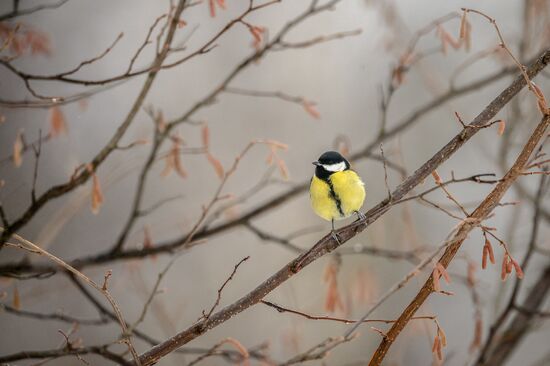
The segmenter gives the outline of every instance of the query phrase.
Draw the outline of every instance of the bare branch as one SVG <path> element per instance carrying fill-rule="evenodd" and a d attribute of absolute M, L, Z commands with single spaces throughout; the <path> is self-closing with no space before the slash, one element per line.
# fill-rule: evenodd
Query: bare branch
<path fill-rule="evenodd" d="M 0 304 L 0 308 L 5 311 L 14 315 L 19 316 L 38 319 L 45 320 L 49 320 L 60 321 L 68 323 L 75 323 L 83 325 L 103 325 L 111 321 L 104 317 L 97 319 L 89 319 L 79 318 L 63 314 L 64 313 L 40 313 L 15 309 L 15 308 L 7 304 Z"/>
<path fill-rule="evenodd" d="M 236 273 L 237 270 L 241 264 L 250 258 L 250 256 L 246 256 L 248 257 L 245 257 L 241 260 L 235 265 L 233 270 L 229 277 L 227 278 L 217 292 L 217 297 L 215 302 L 211 308 L 208 313 L 203 312 L 201 319 L 208 319 L 219 304 L 221 297 L 222 292 L 225 287 L 233 278 Z"/>
<path fill-rule="evenodd" d="M 265 300 L 263 300 L 260 302 L 276 310 L 281 313 L 288 312 L 305 318 L 311 320 L 325 320 L 338 322 L 346 324 L 356 323 L 359 320 L 354 320 L 334 317 L 328 316 L 316 316 L 312 315 L 299 311 L 287 308 L 281 306 Z M 366 319 L 362 321 L 363 323 L 374 322 L 380 323 L 391 324 L 395 322 L 395 320 L 383 319 Z M 433 320 L 437 317 L 433 316 L 419 316 L 412 319 L 419 320 Z"/>
<path fill-rule="evenodd" d="M 546 115 L 542 119 L 522 150 L 516 161 L 504 177 L 484 200 L 476 209 L 460 226 L 458 231 L 453 238 L 452 243 L 446 250 L 438 262 L 446 268 L 455 256 L 469 232 L 481 223 L 491 212 L 496 206 L 505 193 L 519 176 L 524 167 L 527 163 L 532 153 L 544 135 L 547 128 L 550 123 L 550 115 Z M 376 351 L 371 358 L 370 365 L 380 365 L 392 344 L 414 314 L 434 290 L 432 276 L 430 276 L 416 296 L 400 316 L 398 320 L 387 333 L 388 337 L 383 340 Z"/>
<path fill-rule="evenodd" d="M 366 213 L 366 220 L 354 223 L 338 230 L 339 242 L 335 241 L 330 234 L 327 235 L 314 245 L 315 250 L 309 251 L 290 262 L 249 293 L 241 298 L 236 302 L 213 314 L 209 319 L 200 321 L 141 355 L 141 360 L 146 366 L 155 363 L 162 357 L 243 311 L 249 307 L 258 303 L 270 292 L 309 264 L 325 254 L 332 251 L 362 231 L 390 209 L 392 205 L 388 205 L 385 201 L 380 203 Z M 462 131 L 413 174 L 397 187 L 392 194 L 395 200 L 399 200 L 428 176 L 441 164 L 445 161 L 476 133 L 480 129 L 470 128 Z M 526 84 L 523 76 L 514 80 L 511 85 L 502 92 L 470 123 L 474 126 L 484 125 L 495 116 L 497 112 L 517 94 Z M 550 62 L 550 50 L 547 50 L 536 63 L 529 68 L 527 72 L 532 77 Z M 512 179 L 508 179 L 505 184 L 502 181 L 498 192 L 502 192 L 502 184 L 510 185 Z M 472 224 L 465 224 L 462 228 L 470 228 Z M 550 118 L 545 118 L 543 122 L 549 122 Z M 456 248 L 456 244 L 449 247 Z M 496 206 L 498 200 L 493 203 Z"/>

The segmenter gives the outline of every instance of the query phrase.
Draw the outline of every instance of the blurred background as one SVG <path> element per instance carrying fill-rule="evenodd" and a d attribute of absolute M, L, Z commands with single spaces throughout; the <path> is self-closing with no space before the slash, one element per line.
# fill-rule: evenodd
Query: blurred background
<path fill-rule="evenodd" d="M 227 171 L 250 140 L 267 138 L 289 145 L 276 155 L 286 163 L 288 178 L 276 164 L 268 165 L 269 146 L 258 144 L 245 155 L 221 192 L 232 196 L 216 204 L 205 220 L 209 227 L 234 219 L 295 186 L 308 182 L 313 172 L 312 162 L 325 150 L 340 149 L 353 155 L 378 138 L 383 113 L 380 102 L 394 89 L 386 113 L 387 131 L 439 96 L 514 65 L 504 52 L 488 52 L 500 44 L 494 29 L 483 17 L 471 15 L 471 50 L 443 42 L 442 30 L 458 40 L 461 7 L 476 8 L 495 18 L 510 49 L 527 65 L 550 43 L 550 7 L 547 1 L 376 1 L 348 0 L 303 21 L 283 38 L 288 42 L 301 42 L 336 33 L 360 30 L 344 37 L 307 46 L 268 52 L 232 79 L 230 87 L 255 91 L 280 92 L 297 98 L 298 102 L 224 92 L 173 131 L 183 139 L 181 162 L 188 176 L 162 174 L 167 159 L 157 161 L 148 176 L 142 208 L 170 200 L 134 224 L 123 248 L 140 248 L 183 237 L 194 226 L 221 182 L 202 150 L 202 135 L 208 125 L 211 153 Z M 411 201 L 396 207 L 334 254 L 319 259 L 266 297 L 267 301 L 315 315 L 331 315 L 357 320 L 391 286 L 414 268 L 415 262 L 362 253 L 363 247 L 413 252 L 421 259 L 441 243 L 459 221 L 428 205 Z M 218 289 L 242 257 L 249 256 L 223 291 L 220 306 L 231 304 L 298 255 L 287 245 L 263 239 L 247 226 L 236 226 L 184 251 L 166 274 L 139 330 L 161 341 L 193 324 L 215 302 Z M 74 77 L 95 80 L 123 74 L 155 19 L 169 10 L 169 1 L 113 1 L 87 2 L 71 0 L 58 7 L 3 21 L 7 27 L 19 23 L 47 36 L 49 53 L 26 53 L 11 62 L 18 70 L 41 75 L 58 74 L 102 53 L 123 31 L 124 35 L 104 58 L 82 68 Z M 91 181 L 48 204 L 17 233 L 66 261 L 101 253 L 111 248 L 130 216 L 139 174 L 150 152 L 155 124 L 142 107 L 119 145 L 140 144 L 112 153 L 96 172 L 105 200 L 95 215 L 90 208 Z M 453 282 L 443 287 L 454 296 L 433 295 L 419 313 L 436 316 L 447 337 L 444 365 L 472 365 L 478 352 L 474 340 L 477 307 L 481 309 L 483 336 L 507 302 L 515 277 L 500 281 L 501 248 L 494 242 L 497 264 L 480 271 L 483 236 L 474 231 L 449 269 Z M 42 143 L 36 188 L 38 195 L 53 185 L 66 182 L 77 166 L 90 161 L 112 136 L 132 106 L 147 76 L 142 75 L 101 86 L 101 92 L 59 106 L 67 131 Z M 144 103 L 170 120 L 180 116 L 218 86 L 237 64 L 254 52 L 254 38 L 247 26 L 238 23 L 216 41 L 215 48 L 178 66 L 160 71 Z M 461 130 L 455 111 L 468 123 L 516 76 L 509 74 L 441 103 L 398 134 L 382 141 L 385 157 L 400 168 L 387 170 L 389 188 L 394 188 Z M 205 349 L 230 336 L 249 349 L 268 343 L 263 351 L 275 362 L 282 362 L 330 337 L 342 335 L 350 325 L 311 320 L 258 304 L 185 346 Z M 534 98 L 524 90 L 496 116 L 506 121 L 505 135 L 499 136 L 496 126 L 481 131 L 437 171 L 444 181 L 484 173 L 504 174 L 539 118 Z M 29 143 L 52 131 L 52 108 L 11 108 L 3 102 L 0 129 L 0 200 L 9 220 L 19 217 L 29 205 L 35 164 L 32 148 L 22 155 L 22 166 L 16 167 L 11 156 L 20 131 Z M 97 310 L 65 276 L 60 273 L 46 279 L 1 278 L 2 303 L 20 310 L 47 313 L 59 312 L 86 319 L 98 318 Z M 159 274 L 174 255 L 161 254 L 140 259 L 119 261 L 84 268 L 82 272 L 101 284 L 105 271 L 111 269 L 110 289 L 129 324 L 138 319 Z M 296 248 L 308 249 L 331 228 L 311 211 L 307 190 L 249 221 L 256 230 L 289 240 Z M 541 177 L 524 176 L 502 201 L 519 203 L 498 208 L 487 224 L 507 243 L 518 260 L 523 258 L 532 230 L 534 195 Z M 58 330 L 69 331 L 71 323 L 31 318 L 1 311 L 0 355 L 61 347 L 64 339 Z M 229 0 L 211 16 L 208 2 L 200 2 L 182 12 L 185 25 L 177 29 L 174 42 L 186 49 L 168 57 L 168 62 L 195 51 L 247 8 L 249 2 Z M 411 322 L 391 350 L 386 365 L 416 365 L 441 364 L 430 352 L 436 327 L 428 320 Z M 381 335 L 362 325 L 359 338 L 335 348 L 322 362 L 329 365 L 364 364 L 378 345 Z M 267 39 L 310 6 L 310 1 L 284 1 L 255 12 L 245 19 L 252 25 L 264 27 Z M 542 318 L 512 354 L 509 365 L 550 364 L 547 352 L 548 323 Z M 366 210 L 387 197 L 382 161 L 366 158 L 352 163 L 367 185 Z M 416 293 L 429 271 L 424 271 L 382 305 L 372 318 L 395 319 Z M 80 325 L 71 336 L 87 346 L 107 343 L 118 338 L 121 328 L 113 321 L 106 325 Z M 34 100 L 21 78 L 2 65 L 0 69 L 0 100 Z M 471 211 L 493 186 L 464 181 L 448 188 Z M 53 81 L 31 82 L 36 94 L 66 97 L 98 88 Z M 419 30 L 451 12 L 459 14 L 419 38 L 412 55 L 421 57 L 409 66 L 399 84 L 395 72 Z M 327 267 L 338 263 L 337 285 L 342 305 L 327 309 L 328 283 L 322 279 Z M 525 275 L 523 289 L 527 291 L 548 261 L 548 256 L 535 255 Z M 33 264 L 49 262 L 9 247 L 0 254 L 0 264 L 17 263 L 26 255 Z M 472 303 L 472 290 L 465 279 L 469 262 L 477 266 L 479 304 Z M 198 354 L 173 354 L 159 361 L 161 365 L 188 364 Z M 136 60 L 136 69 L 149 66 L 155 55 L 153 42 Z M 540 220 L 538 245 L 549 250 L 547 217 Z M 443 192 L 435 191 L 430 199 L 459 215 Z M 544 92 L 549 93 L 548 72 L 535 80 Z M 50 364 L 68 365 L 80 362 L 75 357 L 63 357 Z M 92 365 L 110 364 L 100 356 L 84 355 Z M 134 344 L 140 354 L 151 347 L 134 336 Z M 0 3 L 0 14 L 11 12 L 13 4 L 7 1 Z M 227 364 L 227 359 L 210 357 L 203 364 Z M 20 8 L 31 8 L 45 2 L 20 1 Z M 418 193 L 433 186 L 431 179 L 414 191 Z M 160 152 L 170 152 L 170 142 L 163 143 Z M 22 360 L 16 364 L 30 364 L 41 360 Z M 460 71 L 471 58 L 477 62 Z M 385 331 L 387 325 L 371 324 Z M 547 199 L 541 206 L 550 210 Z"/>

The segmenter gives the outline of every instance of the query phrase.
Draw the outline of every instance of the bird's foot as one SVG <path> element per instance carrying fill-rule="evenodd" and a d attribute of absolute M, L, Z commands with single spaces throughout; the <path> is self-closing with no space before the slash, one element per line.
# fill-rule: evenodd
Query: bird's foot
<path fill-rule="evenodd" d="M 333 230 L 331 232 L 331 236 L 340 246 L 342 243 L 338 234 Z"/>
<path fill-rule="evenodd" d="M 357 215 L 357 220 L 355 221 L 362 221 L 366 220 L 366 216 L 360 211 L 355 211 L 355 212 Z"/>

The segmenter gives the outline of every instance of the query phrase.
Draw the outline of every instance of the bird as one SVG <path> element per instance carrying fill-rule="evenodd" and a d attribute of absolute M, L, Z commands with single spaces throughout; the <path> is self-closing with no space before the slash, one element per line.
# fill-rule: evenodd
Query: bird
<path fill-rule="evenodd" d="M 327 151 L 320 156 L 317 161 L 312 162 L 315 167 L 315 171 L 310 183 L 310 198 L 312 209 L 317 215 L 326 220 L 331 221 L 332 229 L 331 234 L 334 240 L 340 243 L 339 238 L 335 231 L 334 221 L 344 219 L 356 214 L 359 220 L 364 220 L 365 216 L 360 210 L 363 204 L 366 194 L 363 181 L 355 171 L 351 169 L 350 163 L 339 153 L 335 151 Z"/>

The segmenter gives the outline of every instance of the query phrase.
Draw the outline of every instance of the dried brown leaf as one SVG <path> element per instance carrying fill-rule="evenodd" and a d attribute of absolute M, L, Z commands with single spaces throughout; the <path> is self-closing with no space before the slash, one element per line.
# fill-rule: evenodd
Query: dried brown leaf
<path fill-rule="evenodd" d="M 214 169 L 219 179 L 223 179 L 225 175 L 224 169 L 220 161 L 214 157 L 209 151 L 206 155 L 208 160 L 210 164 Z"/>
<path fill-rule="evenodd" d="M 92 181 L 91 204 L 91 209 L 93 214 L 98 214 L 104 199 L 100 184 L 100 182 L 97 176 L 94 171 L 94 173 L 92 173 Z"/>
<path fill-rule="evenodd" d="M 460 24 L 460 30 L 459 35 L 460 33 L 460 39 L 465 39 L 466 35 L 466 28 L 467 16 L 467 12 L 465 11 L 463 11 Z"/>
<path fill-rule="evenodd" d="M 276 155 L 274 149 L 272 148 L 266 160 L 266 162 L 268 165 L 272 165 L 273 163 L 273 161 Z"/>
<path fill-rule="evenodd" d="M 17 134 L 13 147 L 13 159 L 14 165 L 19 168 L 22 164 L 22 154 L 24 147 L 23 135 L 23 131 L 24 130 L 20 129 Z"/>
<path fill-rule="evenodd" d="M 268 140 L 263 140 L 264 143 L 269 145 L 277 149 L 286 150 L 284 151 L 288 150 L 288 145 L 275 140 L 266 139 Z"/>
<path fill-rule="evenodd" d="M 204 123 L 201 130 L 201 135 L 203 147 L 208 148 L 210 145 L 210 131 L 208 125 L 205 123 Z"/>
<path fill-rule="evenodd" d="M 432 274 L 432 278 L 434 291 L 439 292 L 441 291 L 440 280 L 439 282 L 440 273 L 438 268 L 436 267 L 435 267 Z"/>
<path fill-rule="evenodd" d="M 187 178 L 187 173 L 182 164 L 180 154 L 180 148 L 181 140 L 177 138 L 172 138 L 172 146 L 170 150 L 164 159 L 165 161 L 165 166 L 162 171 L 161 174 L 162 177 L 165 177 L 171 174 L 172 171 L 176 171 L 176 173 L 182 178 Z"/>
<path fill-rule="evenodd" d="M 288 180 L 289 178 L 288 168 L 287 168 L 286 164 L 283 159 L 278 159 L 277 161 L 277 165 L 279 169 L 280 173 L 284 180 Z"/>
<path fill-rule="evenodd" d="M 507 270 L 508 262 L 508 257 L 509 256 L 505 255 L 502 262 L 501 269 L 501 279 L 502 281 L 506 280 L 507 274 L 508 274 Z"/>
<path fill-rule="evenodd" d="M 330 261 L 326 266 L 324 270 L 323 276 L 323 280 L 324 282 L 328 282 L 337 275 L 338 270 L 338 266 L 336 262 L 334 261 Z"/>
<path fill-rule="evenodd" d="M 482 262 L 482 269 L 486 269 L 487 265 L 487 259 L 489 252 L 488 253 L 488 248 L 485 244 L 483 247 Z"/>
<path fill-rule="evenodd" d="M 50 109 L 50 134 L 53 138 L 62 134 L 67 134 L 67 126 L 65 117 L 60 107 L 56 105 Z"/>
<path fill-rule="evenodd" d="M 459 40 L 455 40 L 449 33 L 444 30 L 443 32 L 443 36 L 448 44 L 451 45 L 452 48 L 456 50 L 460 48 L 461 47 L 461 43 Z"/>
<path fill-rule="evenodd" d="M 445 280 L 446 283 L 450 285 L 451 279 L 447 271 L 443 265 L 439 262 L 436 265 L 439 271 Z"/>
<path fill-rule="evenodd" d="M 521 267 L 518 262 L 514 259 L 512 257 L 511 261 L 511 265 L 512 264 L 516 273 L 517 278 L 521 279 L 524 277 L 524 273 L 521 268 Z"/>
<path fill-rule="evenodd" d="M 441 345 L 444 347 L 448 346 L 447 345 L 447 342 L 446 335 L 442 328 L 438 326 L 437 330 L 438 334 L 439 337 L 441 341 Z"/>
<path fill-rule="evenodd" d="M 326 265 L 323 277 L 324 282 L 328 284 L 327 291 L 325 298 L 324 309 L 328 312 L 333 313 L 337 310 L 344 310 L 344 306 L 339 292 L 337 278 L 338 270 L 339 266 L 337 262 L 331 261 Z"/>
<path fill-rule="evenodd" d="M 513 268 L 512 260 L 511 257 L 508 256 L 506 267 L 506 273 L 509 274 L 512 272 Z"/>
<path fill-rule="evenodd" d="M 544 94 L 540 88 L 533 82 L 531 82 L 531 84 L 537 97 L 538 101 L 538 107 L 540 111 L 544 114 L 548 113 L 548 105 L 545 97 Z"/>
<path fill-rule="evenodd" d="M 496 262 L 492 246 L 491 242 L 487 239 L 486 240 L 485 245 L 487 246 L 488 250 L 489 258 L 492 264 L 494 265 Z"/>
<path fill-rule="evenodd" d="M 254 39 L 254 43 L 257 44 L 261 44 L 262 40 L 263 27 L 253 26 L 251 26 L 248 28 L 250 32 Z"/>
<path fill-rule="evenodd" d="M 335 139 L 333 143 L 334 148 L 344 156 L 347 157 L 350 155 L 351 149 L 351 142 L 348 136 L 341 134 L 340 133 Z"/>
<path fill-rule="evenodd" d="M 440 346 L 440 342 L 439 335 L 436 335 L 434 338 L 434 340 L 432 348 L 432 353 L 436 353 L 437 350 Z"/>
<path fill-rule="evenodd" d="M 439 185 L 443 182 L 442 181 L 439 175 L 436 170 L 432 171 L 432 176 L 437 184 Z"/>
<path fill-rule="evenodd" d="M 537 105 L 539 110 L 542 114 L 546 114 L 548 109 L 548 107 L 543 103 L 541 99 L 538 99 L 537 101 Z"/>
<path fill-rule="evenodd" d="M 179 147 L 178 150 L 174 150 L 173 154 L 174 168 L 178 175 L 182 178 L 186 178 L 187 176 L 187 171 L 184 169 L 179 152 Z"/>
<path fill-rule="evenodd" d="M 234 346 L 241 355 L 243 357 L 243 361 L 242 362 L 243 366 L 248 366 L 249 364 L 249 353 L 247 349 L 237 340 L 233 338 L 229 337 L 227 339 L 226 337 L 222 343 L 228 343 Z"/>
<path fill-rule="evenodd" d="M 42 54 L 40 55 L 49 56 L 51 53 L 51 46 L 49 38 L 46 33 L 41 32 L 33 29 L 29 29 L 26 33 L 26 42 L 30 49 L 32 54 L 35 55 Z"/>
<path fill-rule="evenodd" d="M 335 310 L 338 297 L 338 293 L 336 283 L 334 282 L 330 282 L 327 291 L 325 298 L 324 309 L 326 312 L 333 313 Z"/>
<path fill-rule="evenodd" d="M 436 349 L 437 355 L 438 360 L 441 361 L 443 360 L 442 351 L 442 346 L 440 341 Z"/>
<path fill-rule="evenodd" d="M 315 103 L 310 101 L 304 100 L 303 99 L 302 105 L 305 111 L 311 116 L 316 119 L 319 119 L 320 117 L 320 113 L 316 110 L 315 105 Z"/>
<path fill-rule="evenodd" d="M 216 16 L 215 1 L 213 0 L 209 0 L 208 2 L 210 15 L 212 18 Z"/>
<path fill-rule="evenodd" d="M 502 136 L 504 134 L 506 126 L 505 120 L 499 120 L 498 125 L 498 130 L 497 132 L 499 136 Z"/>
<path fill-rule="evenodd" d="M 14 284 L 13 295 L 12 305 L 16 310 L 20 310 L 21 308 L 21 300 L 20 295 L 17 284 Z"/>

